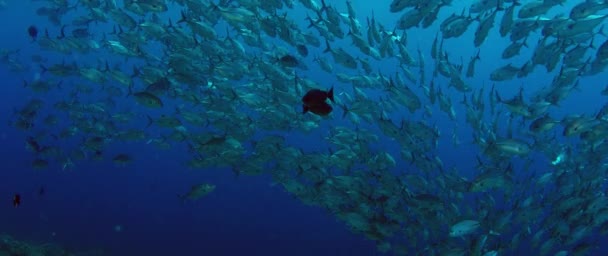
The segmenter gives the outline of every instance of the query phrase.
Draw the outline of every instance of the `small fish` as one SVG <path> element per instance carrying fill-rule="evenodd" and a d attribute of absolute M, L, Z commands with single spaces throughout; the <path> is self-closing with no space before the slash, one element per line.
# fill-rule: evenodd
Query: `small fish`
<path fill-rule="evenodd" d="M 148 92 L 144 91 L 142 92 L 138 92 L 133 94 L 133 95 L 138 103 L 149 108 L 159 108 L 163 107 L 163 103 L 161 99 L 153 94 L 152 94 Z"/>
<path fill-rule="evenodd" d="M 37 153 L 41 151 L 42 149 L 42 148 L 34 138 L 30 136 L 30 137 L 27 138 L 26 143 L 26 148 L 33 152 L 35 152 Z"/>
<path fill-rule="evenodd" d="M 41 196 L 43 196 L 46 192 L 45 187 L 43 186 L 41 186 L 38 191 L 38 195 Z"/>
<path fill-rule="evenodd" d="M 194 201 L 209 194 L 210 193 L 215 190 L 216 186 L 215 185 L 203 183 L 204 184 L 193 185 L 189 192 L 184 195 L 179 195 L 177 196 L 183 200 L 181 201 L 189 200 Z"/>
<path fill-rule="evenodd" d="M 15 194 L 13 198 L 13 206 L 16 208 L 20 206 L 21 202 L 21 198 L 20 194 Z"/>
<path fill-rule="evenodd" d="M 119 154 L 115 156 L 112 160 L 115 164 L 120 165 L 125 165 L 131 162 L 132 160 L 131 156 L 123 153 L 124 154 Z"/>
<path fill-rule="evenodd" d="M 459 237 L 471 234 L 475 232 L 480 226 L 480 222 L 473 220 L 463 220 L 453 225 L 450 229 L 449 236 L 452 237 Z"/>
<path fill-rule="evenodd" d="M 72 34 L 74 38 L 87 38 L 91 36 L 87 28 L 77 28 L 72 31 Z"/>
<path fill-rule="evenodd" d="M 29 35 L 32 39 L 34 42 L 37 38 L 38 32 L 38 29 L 34 26 L 33 25 L 28 27 L 28 33 Z"/>
<path fill-rule="evenodd" d="M 299 54 L 304 57 L 308 56 L 308 50 L 306 46 L 302 44 L 298 44 L 296 47 Z"/>
<path fill-rule="evenodd" d="M 288 54 L 278 59 L 283 66 L 290 67 L 297 67 L 299 64 L 298 60 L 293 56 Z"/>

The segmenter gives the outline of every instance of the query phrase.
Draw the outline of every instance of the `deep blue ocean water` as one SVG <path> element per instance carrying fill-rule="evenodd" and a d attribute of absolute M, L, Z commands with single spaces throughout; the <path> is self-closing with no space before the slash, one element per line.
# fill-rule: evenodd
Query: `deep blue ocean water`
<path fill-rule="evenodd" d="M 22 87 L 22 80 L 32 80 L 40 71 L 36 64 L 30 63 L 29 70 L 20 73 L 10 72 L 4 64 L 0 69 L 0 112 L 0 146 L 0 231 L 21 239 L 39 242 L 55 242 L 70 248 L 102 248 L 114 255 L 379 255 L 375 243 L 361 235 L 351 233 L 346 225 L 321 208 L 305 205 L 290 195 L 280 185 L 274 185 L 270 175 L 236 177 L 229 169 L 190 169 L 183 163 L 189 159 L 187 147 L 176 143 L 171 150 L 161 150 L 142 142 L 117 142 L 108 147 L 108 156 L 128 151 L 135 160 L 126 166 L 117 166 L 109 159 L 79 161 L 72 170 L 62 170 L 60 163 L 51 163 L 47 169 L 36 170 L 31 167 L 32 155 L 25 147 L 27 134 L 8 125 L 12 112 L 33 97 L 43 98 L 46 102 L 54 102 L 64 95 L 60 92 L 34 95 L 29 89 Z M 21 49 L 20 55 L 26 64 L 30 54 L 47 54 L 31 43 L 25 29 L 32 24 L 56 33 L 60 29 L 34 14 L 40 2 L 23 2 L 13 1 L 0 11 L 0 19 L 3 25 L 0 49 Z M 433 121 L 442 133 L 437 153 L 446 167 L 458 169 L 465 177 L 472 177 L 479 148 L 472 143 L 471 129 L 464 121 L 464 106 L 455 104 L 459 125 L 457 132 L 462 143 L 457 149 L 451 144 L 451 133 L 455 124 L 437 106 L 433 106 Z M 596 76 L 580 78 L 581 90 L 574 93 L 552 112 L 558 114 L 595 113 L 607 100 L 599 93 L 606 84 L 608 74 L 604 72 Z M 500 54 L 508 42 L 498 36 L 498 19 L 488 39 L 481 48 L 481 60 L 477 63 L 476 78 L 465 80 L 474 88 L 491 85 L 489 73 L 506 63 L 500 60 Z M 546 85 L 555 76 L 539 67 L 527 78 L 497 83 L 496 87 L 503 98 L 510 98 L 524 85 L 525 93 L 531 93 Z M 435 66 L 428 53 L 440 20 L 436 21 L 430 29 L 408 29 L 408 49 L 413 55 L 418 47 L 424 50 L 428 81 Z M 400 15 L 388 12 L 389 1 L 372 1 L 352 0 L 362 24 L 373 8 L 377 21 L 391 28 Z M 338 119 L 340 112 L 322 124 L 318 130 L 308 134 L 282 134 L 294 145 L 309 149 L 318 149 L 317 142 L 330 126 L 348 123 Z M 444 46 L 451 59 L 463 59 L 465 66 L 471 56 L 477 52 L 472 43 L 474 29 L 470 28 L 461 38 L 448 40 Z M 349 88 L 318 68 L 310 56 L 322 55 L 323 48 L 313 48 L 307 62 L 310 69 L 304 76 L 330 86 Z M 201 200 L 183 203 L 176 197 L 200 182 L 215 184 L 218 189 Z M 374 68 L 390 74 L 396 70 L 395 59 L 375 63 Z M 295 8 L 288 15 L 305 27 L 305 9 L 297 4 Z M 64 57 L 67 62 L 93 63 L 97 60 L 75 54 Z M 14 193 L 22 194 L 22 205 L 18 208 L 12 207 L 11 200 Z M 551 168 L 541 154 L 532 168 Z M 525 48 L 523 56 L 511 60 L 519 65 L 530 56 L 531 50 Z M 421 114 L 402 113 L 398 116 L 414 120 L 423 118 Z M 337 44 L 356 52 L 348 39 Z M 344 1 L 335 1 L 334 5 L 342 12 L 346 12 Z M 171 9 L 168 14 L 175 21 L 180 9 Z M 97 39 L 109 29 L 92 31 Z M 589 238 L 608 243 L 606 236 Z M 399 156 L 399 149 L 395 144 L 390 150 Z M 452 12 L 441 11 L 440 21 Z M 49 53 L 49 58 L 60 61 L 58 55 Z M 415 93 L 422 98 L 421 88 L 414 88 Z M 337 73 L 347 70 L 334 64 Z M 408 164 L 400 161 L 397 168 L 404 168 Z M 40 187 L 45 187 L 44 195 L 37 194 Z M 596 254 L 608 250 L 603 246 Z M 136 105 L 139 111 L 150 111 Z M 147 120 L 140 118 L 143 127 Z M 453 10 L 461 10 L 456 3 Z"/>

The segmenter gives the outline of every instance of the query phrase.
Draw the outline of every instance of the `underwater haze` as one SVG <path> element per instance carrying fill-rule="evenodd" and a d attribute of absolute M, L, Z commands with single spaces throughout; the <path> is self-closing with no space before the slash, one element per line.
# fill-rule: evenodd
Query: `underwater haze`
<path fill-rule="evenodd" d="M 608 147 L 608 35 L 608 2 L 596 0 L 482 0 L 466 1 L 440 0 L 212 0 L 8 0 L 0 2 L 3 39 L 0 43 L 0 109 L 2 113 L 0 191 L 0 255 L 520 255 L 605 255 L 608 251 L 607 159 Z"/>

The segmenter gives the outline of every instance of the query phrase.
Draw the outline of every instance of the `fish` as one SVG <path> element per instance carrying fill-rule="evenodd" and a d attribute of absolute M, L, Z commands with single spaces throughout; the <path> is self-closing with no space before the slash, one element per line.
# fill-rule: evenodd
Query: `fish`
<path fill-rule="evenodd" d="M 159 108 L 163 107 L 163 103 L 162 100 L 153 94 L 145 91 L 141 91 L 143 92 L 138 92 L 133 94 L 133 95 L 138 103 L 150 108 Z"/>
<path fill-rule="evenodd" d="M 77 28 L 72 31 L 72 36 L 75 38 L 87 38 L 91 36 L 91 34 L 88 29 L 89 28 Z"/>
<path fill-rule="evenodd" d="M 298 60 L 293 56 L 288 54 L 283 56 L 278 59 L 280 63 L 284 66 L 289 67 L 297 67 L 299 64 Z"/>
<path fill-rule="evenodd" d="M 480 226 L 480 222 L 473 220 L 463 220 L 451 226 L 450 229 L 449 236 L 452 237 L 459 237 L 471 234 L 475 232 Z"/>
<path fill-rule="evenodd" d="M 170 89 L 172 85 L 170 80 L 165 77 L 163 77 L 148 85 L 145 90 L 147 92 L 155 95 L 162 94 L 166 92 Z"/>
<path fill-rule="evenodd" d="M 330 113 L 331 113 L 333 109 L 330 104 L 324 103 L 323 104 L 311 106 L 304 106 L 303 113 L 310 112 L 311 112 L 320 116 L 326 116 Z"/>
<path fill-rule="evenodd" d="M 132 160 L 131 156 L 127 154 L 122 153 L 117 155 L 112 159 L 115 164 L 123 166 L 131 162 Z"/>
<path fill-rule="evenodd" d="M 522 240 L 542 256 L 561 251 L 581 255 L 586 253 L 596 241 L 585 237 L 592 233 L 608 234 L 608 197 L 596 189 L 605 187 L 605 156 L 608 152 L 608 104 L 596 114 L 579 112 L 559 104 L 590 82 L 582 77 L 602 73 L 608 66 L 608 42 L 603 38 L 607 0 L 581 0 L 571 5 L 561 5 L 567 0 L 429 0 L 393 0 L 372 5 L 384 10 L 380 21 L 367 14 L 367 31 L 360 26 L 366 15 L 356 1 L 346 0 L 346 7 L 327 0 L 207 1 L 126 0 L 119 6 L 114 1 L 80 0 L 87 14 L 70 12 L 77 7 L 66 0 L 46 0 L 53 3 L 37 10 L 56 26 L 45 32 L 38 23 L 35 36 L 29 35 L 44 53 L 53 51 L 52 58 L 32 55 L 33 69 L 42 68 L 22 89 L 40 93 L 53 92 L 15 111 L 8 124 L 22 131 L 32 168 L 74 168 L 79 161 L 102 159 L 120 166 L 146 159 L 134 159 L 132 149 L 114 153 L 116 143 L 144 143 L 163 149 L 182 148 L 188 168 L 228 168 L 236 175 L 268 175 L 302 203 L 321 207 L 356 232 L 376 241 L 378 250 L 392 255 L 443 254 L 498 255 L 520 252 Z M 451 130 L 453 146 L 462 145 L 463 134 L 472 135 L 473 150 L 463 149 L 460 155 L 478 154 L 477 173 L 449 158 L 444 167 L 440 134 Z M 29 77 L 27 58 L 31 50 L 0 49 L 0 65 Z M 215 184 L 188 184 L 179 201 L 197 200 L 214 192 Z M 415 27 L 422 29 L 439 25 L 434 40 L 410 40 L 404 28 Z M 313 131 L 314 150 L 282 136 Z M 515 88 L 519 78 L 539 74 L 535 67 L 541 65 L 541 86 L 529 86 L 523 79 L 519 95 Z M 318 83 L 335 79 L 353 87 L 336 91 L 341 97 L 334 102 L 334 91 Z M 506 48 L 480 59 L 480 46 L 487 41 Z M 168 2 L 183 11 L 177 22 L 160 13 L 169 9 Z M 318 117 L 329 117 L 338 106 L 344 119 L 319 125 Z M 300 17 L 296 1 L 309 9 L 306 25 L 292 18 Z M 294 71 L 312 64 L 310 73 L 299 79 Z M 486 89 L 488 79 L 511 87 Z M 435 103 L 448 119 L 444 124 L 434 111 Z M 410 52 L 418 46 L 418 56 Z M 313 69 L 327 73 L 318 76 Z M 599 93 L 608 96 L 608 88 Z"/>
<path fill-rule="evenodd" d="M 558 121 L 553 119 L 547 114 L 545 114 L 545 115 L 531 122 L 529 129 L 532 132 L 536 133 L 545 132 L 552 129 L 554 127 L 561 122 Z"/>
<path fill-rule="evenodd" d="M 21 195 L 19 194 L 15 194 L 13 197 L 13 206 L 16 208 L 20 206 L 21 202 Z"/>
<path fill-rule="evenodd" d="M 178 195 L 178 197 L 183 200 L 181 201 L 189 200 L 194 201 L 199 199 L 207 195 L 215 190 L 216 186 L 216 185 L 211 184 L 203 183 L 201 184 L 195 185 L 191 187 L 190 191 L 184 195 Z"/>
<path fill-rule="evenodd" d="M 305 45 L 301 44 L 298 44 L 296 47 L 299 54 L 304 57 L 308 56 L 308 49 Z"/>
<path fill-rule="evenodd" d="M 38 31 L 37 27 L 36 27 L 32 25 L 28 27 L 28 31 L 27 29 L 29 35 L 32 39 L 34 41 L 37 39 Z"/>
<path fill-rule="evenodd" d="M 26 148 L 31 151 L 36 153 L 40 152 L 42 148 L 39 144 L 33 137 L 29 136 L 26 141 Z"/>
<path fill-rule="evenodd" d="M 308 106 L 319 104 L 322 102 L 326 102 L 327 99 L 331 100 L 330 101 L 335 103 L 334 98 L 334 89 L 333 87 L 328 90 L 329 91 L 324 91 L 317 89 L 312 89 L 310 90 L 303 96 L 302 101 L 305 105 L 310 105 Z"/>
<path fill-rule="evenodd" d="M 333 110 L 331 106 L 325 101 L 328 99 L 335 104 L 334 98 L 333 87 L 328 91 L 324 91 L 317 89 L 312 89 L 305 94 L 302 99 L 303 107 L 303 113 L 311 112 L 318 115 L 324 116 L 329 114 Z"/>

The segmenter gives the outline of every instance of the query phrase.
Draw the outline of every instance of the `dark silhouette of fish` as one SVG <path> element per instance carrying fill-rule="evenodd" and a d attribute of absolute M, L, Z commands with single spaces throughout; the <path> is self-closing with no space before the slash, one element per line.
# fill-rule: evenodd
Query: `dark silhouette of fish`
<path fill-rule="evenodd" d="M 298 44 L 296 47 L 299 54 L 304 57 L 308 56 L 308 50 L 306 46 L 301 44 Z"/>
<path fill-rule="evenodd" d="M 303 107 L 303 113 L 311 112 L 318 115 L 325 116 L 329 114 L 333 109 L 326 101 L 328 98 L 331 102 L 335 102 L 333 94 L 333 86 L 329 91 L 325 91 L 317 89 L 313 89 L 309 91 L 304 95 L 302 99 Z"/>
<path fill-rule="evenodd" d="M 38 29 L 34 26 L 33 25 L 28 27 L 28 33 L 31 38 L 35 41 L 37 38 L 38 33 Z"/>
<path fill-rule="evenodd" d="M 333 102 L 334 102 L 333 86 L 329 91 L 325 91 L 317 89 L 312 89 L 307 92 L 303 97 L 302 100 L 305 105 L 312 105 L 319 104 L 323 102 L 326 102 L 326 99 L 328 99 Z"/>
<path fill-rule="evenodd" d="M 13 206 L 16 208 L 20 206 L 21 202 L 21 198 L 20 194 L 15 194 L 13 198 Z"/>
<path fill-rule="evenodd" d="M 299 64 L 298 60 L 293 56 L 291 55 L 286 55 L 278 59 L 283 66 L 290 67 L 297 67 Z"/>

